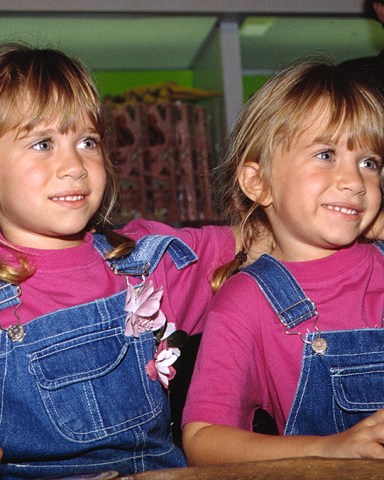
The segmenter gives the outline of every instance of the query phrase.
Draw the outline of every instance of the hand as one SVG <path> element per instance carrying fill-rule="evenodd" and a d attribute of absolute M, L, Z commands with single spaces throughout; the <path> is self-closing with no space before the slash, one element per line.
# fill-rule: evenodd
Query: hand
<path fill-rule="evenodd" d="M 382 409 L 360 422 L 353 427 L 341 433 L 322 438 L 324 441 L 321 451 L 321 456 L 329 457 L 348 458 L 373 458 L 384 459 L 384 409 Z"/>

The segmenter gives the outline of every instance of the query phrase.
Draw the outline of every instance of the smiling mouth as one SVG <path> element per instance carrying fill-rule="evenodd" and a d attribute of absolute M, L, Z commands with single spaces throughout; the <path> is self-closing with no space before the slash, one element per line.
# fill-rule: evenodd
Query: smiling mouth
<path fill-rule="evenodd" d="M 359 212 L 355 209 L 352 209 L 344 207 L 335 206 L 329 205 L 324 205 L 326 204 L 322 205 L 327 209 L 336 211 L 344 214 L 351 215 L 358 215 Z"/>
<path fill-rule="evenodd" d="M 66 201 L 71 202 L 71 201 L 75 202 L 76 201 L 83 200 L 85 197 L 85 195 L 71 195 L 69 196 L 52 197 L 53 202 L 54 201 Z"/>

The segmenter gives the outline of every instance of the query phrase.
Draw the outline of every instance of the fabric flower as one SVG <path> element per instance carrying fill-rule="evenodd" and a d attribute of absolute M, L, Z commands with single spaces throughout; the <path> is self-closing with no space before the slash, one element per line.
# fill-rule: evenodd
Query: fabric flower
<path fill-rule="evenodd" d="M 125 335 L 138 337 L 142 333 L 158 330 L 163 327 L 166 321 L 166 317 L 160 309 L 160 304 L 163 293 L 163 288 L 161 287 L 157 290 L 154 289 L 153 282 L 151 281 L 139 290 L 136 290 L 133 286 L 128 283 L 125 310 L 127 314 L 125 330 Z"/>
<path fill-rule="evenodd" d="M 176 361 L 180 355 L 180 349 L 172 347 L 168 349 L 167 340 L 161 341 L 155 354 L 153 359 L 147 363 L 146 368 L 147 373 L 152 381 L 154 381 L 158 378 L 162 385 L 167 389 L 169 385 L 169 381 L 173 379 L 177 371 L 172 366 Z"/>

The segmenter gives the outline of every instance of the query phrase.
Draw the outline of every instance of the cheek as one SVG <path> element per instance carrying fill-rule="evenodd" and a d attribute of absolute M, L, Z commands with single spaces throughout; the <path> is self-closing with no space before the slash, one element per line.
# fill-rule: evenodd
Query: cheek
<path fill-rule="evenodd" d="M 51 177 L 51 172 L 47 171 L 47 168 L 39 168 L 39 166 L 35 166 L 35 168 L 23 169 L 19 171 L 16 169 L 12 169 L 8 170 L 4 178 L 1 179 L 1 183 L 5 188 L 9 190 L 13 188 L 18 190 L 19 194 L 27 196 L 31 193 L 37 194 L 35 192 L 42 193 L 47 187 Z"/>
<path fill-rule="evenodd" d="M 103 192 L 105 191 L 107 180 L 107 174 L 105 168 L 103 164 L 99 165 L 93 169 L 93 180 L 94 184 L 97 188 Z"/>
<path fill-rule="evenodd" d="M 379 209 L 381 205 L 383 196 L 383 187 L 382 180 L 378 178 L 377 182 L 376 180 L 366 184 L 366 188 L 372 205 L 375 208 Z"/>
<path fill-rule="evenodd" d="M 366 188 L 373 192 L 372 193 L 372 194 L 377 196 L 378 194 L 380 197 L 383 191 L 384 183 L 384 177 L 380 176 L 380 177 L 373 178 L 368 182 L 366 184 Z"/>

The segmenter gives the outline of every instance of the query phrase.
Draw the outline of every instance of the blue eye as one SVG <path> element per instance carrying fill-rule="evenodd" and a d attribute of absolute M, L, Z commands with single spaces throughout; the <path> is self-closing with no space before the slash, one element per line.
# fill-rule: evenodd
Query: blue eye
<path fill-rule="evenodd" d="M 381 168 L 381 164 L 377 159 L 371 158 L 367 158 L 362 160 L 361 160 L 359 164 L 360 167 L 365 168 L 372 170 L 378 170 Z"/>
<path fill-rule="evenodd" d="M 42 140 L 32 145 L 32 149 L 40 151 L 46 151 L 51 149 L 51 141 L 48 139 L 44 139 L 46 140 Z"/>
<path fill-rule="evenodd" d="M 84 139 L 78 144 L 79 148 L 90 149 L 97 149 L 100 143 L 100 139 L 93 137 L 88 137 Z"/>
<path fill-rule="evenodd" d="M 330 150 L 325 150 L 316 154 L 316 157 L 321 160 L 331 161 L 334 157 L 334 151 Z"/>

